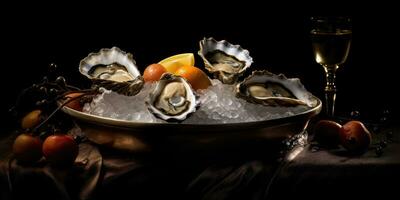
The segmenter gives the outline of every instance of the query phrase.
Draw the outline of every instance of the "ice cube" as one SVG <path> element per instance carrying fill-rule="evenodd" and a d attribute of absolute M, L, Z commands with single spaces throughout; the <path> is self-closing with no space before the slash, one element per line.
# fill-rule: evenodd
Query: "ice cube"
<path fill-rule="evenodd" d="M 208 89 L 198 91 L 200 104 L 200 108 L 182 123 L 193 124 L 231 123 L 258 121 L 290 116 L 299 112 L 305 111 L 308 108 L 304 106 L 288 107 L 282 107 L 278 106 L 274 107 L 250 103 L 235 96 L 235 85 L 222 84 L 219 80 L 213 79 L 212 84 Z M 124 96 L 105 89 L 101 89 L 103 92 L 95 97 L 92 102 L 84 105 L 84 112 L 96 115 L 132 121 L 138 122 L 157 123 L 168 123 L 157 118 L 151 113 L 148 110 L 145 102 L 149 94 L 153 89 L 155 84 L 146 83 L 140 92 L 134 96 Z"/>

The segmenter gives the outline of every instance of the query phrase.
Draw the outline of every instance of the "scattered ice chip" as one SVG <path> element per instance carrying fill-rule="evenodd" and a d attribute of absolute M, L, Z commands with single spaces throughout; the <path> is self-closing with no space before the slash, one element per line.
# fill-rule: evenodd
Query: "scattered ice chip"
<path fill-rule="evenodd" d="M 214 79 L 211 86 L 207 89 L 198 91 L 199 96 L 200 106 L 197 111 L 181 123 L 188 124 L 209 124 L 232 123 L 238 123 L 267 120 L 286 117 L 293 115 L 300 112 L 306 111 L 309 107 L 303 106 L 288 107 L 276 106 L 266 106 L 250 103 L 242 99 L 235 96 L 235 85 L 222 84 L 219 80 Z M 84 112 L 95 115 L 117 119 L 143 123 L 168 123 L 160 119 L 156 118 L 153 114 L 149 112 L 145 103 L 149 94 L 154 89 L 155 83 L 146 83 L 141 91 L 136 96 L 126 96 L 104 89 L 102 94 L 95 97 L 91 103 L 84 104 Z"/>

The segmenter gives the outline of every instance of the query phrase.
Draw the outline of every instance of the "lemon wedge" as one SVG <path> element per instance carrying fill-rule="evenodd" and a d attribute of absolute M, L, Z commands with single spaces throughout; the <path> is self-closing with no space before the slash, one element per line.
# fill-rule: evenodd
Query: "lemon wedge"
<path fill-rule="evenodd" d="M 175 73 L 180 67 L 185 66 L 194 66 L 195 61 L 194 58 L 194 54 L 192 53 L 182 53 L 184 54 L 179 54 L 171 56 L 159 62 L 158 64 L 161 64 L 167 71 L 171 73 Z"/>

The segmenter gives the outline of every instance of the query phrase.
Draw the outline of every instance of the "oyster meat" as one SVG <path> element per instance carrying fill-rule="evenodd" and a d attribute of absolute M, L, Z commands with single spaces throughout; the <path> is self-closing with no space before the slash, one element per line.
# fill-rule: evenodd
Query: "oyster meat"
<path fill-rule="evenodd" d="M 236 86 L 236 96 L 244 99 L 250 102 L 264 104 L 262 105 L 277 106 L 287 106 L 306 105 L 310 107 L 313 107 L 317 105 L 317 101 L 313 98 L 312 94 L 307 91 L 298 78 L 294 78 L 288 79 L 282 74 L 277 75 L 270 72 L 263 70 L 265 71 L 253 71 L 253 73 L 243 81 Z"/>
<path fill-rule="evenodd" d="M 199 104 L 198 99 L 196 95 L 188 82 L 184 78 L 168 73 L 164 73 L 158 82 L 154 90 L 150 93 L 149 98 L 146 103 L 150 112 L 154 114 L 155 116 L 168 121 L 172 120 L 181 121 L 187 118 L 188 115 L 196 111 L 196 109 Z"/>
<path fill-rule="evenodd" d="M 228 84 L 233 84 L 237 81 L 238 77 L 244 73 L 247 68 L 249 68 L 253 61 L 252 57 L 249 55 L 249 51 L 244 49 L 238 45 L 233 45 L 228 42 L 224 40 L 220 41 L 217 41 L 213 38 L 205 38 L 200 41 L 200 49 L 198 53 L 203 60 L 205 65 L 206 69 L 222 82 Z"/>
<path fill-rule="evenodd" d="M 82 74 L 91 79 L 94 85 L 103 87 L 107 89 L 112 90 L 119 93 L 124 95 L 131 96 L 136 94 L 140 91 L 143 86 L 144 82 L 142 76 L 137 68 L 136 63 L 133 57 L 130 53 L 126 53 L 118 48 L 114 47 L 110 49 L 106 48 L 102 49 L 97 53 L 92 53 L 90 54 L 80 62 L 79 70 Z"/>

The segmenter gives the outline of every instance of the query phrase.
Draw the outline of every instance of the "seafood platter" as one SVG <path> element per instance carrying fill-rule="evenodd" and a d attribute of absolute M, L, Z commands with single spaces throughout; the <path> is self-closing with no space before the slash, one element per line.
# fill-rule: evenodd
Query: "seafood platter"
<path fill-rule="evenodd" d="M 280 141 L 303 132 L 311 118 L 321 111 L 321 101 L 306 90 L 298 78 L 288 78 L 282 74 L 275 74 L 267 70 L 252 70 L 253 59 L 250 55 L 249 51 L 238 45 L 234 45 L 224 40 L 219 41 L 212 38 L 205 38 L 199 42 L 199 58 L 195 64 L 193 53 L 184 53 L 169 57 L 147 67 L 138 67 L 133 55 L 116 47 L 101 49 L 97 52 L 91 53 L 79 62 L 79 70 L 81 74 L 91 80 L 93 85 L 99 92 L 79 110 L 66 106 L 62 108 L 64 112 L 73 117 L 82 132 L 92 141 L 101 145 L 132 152 L 146 152 L 159 148 L 170 148 L 183 150 L 192 149 L 204 149 L 237 148 L 244 144 L 260 144 L 264 141 Z M 146 69 L 142 73 L 140 69 Z"/>

